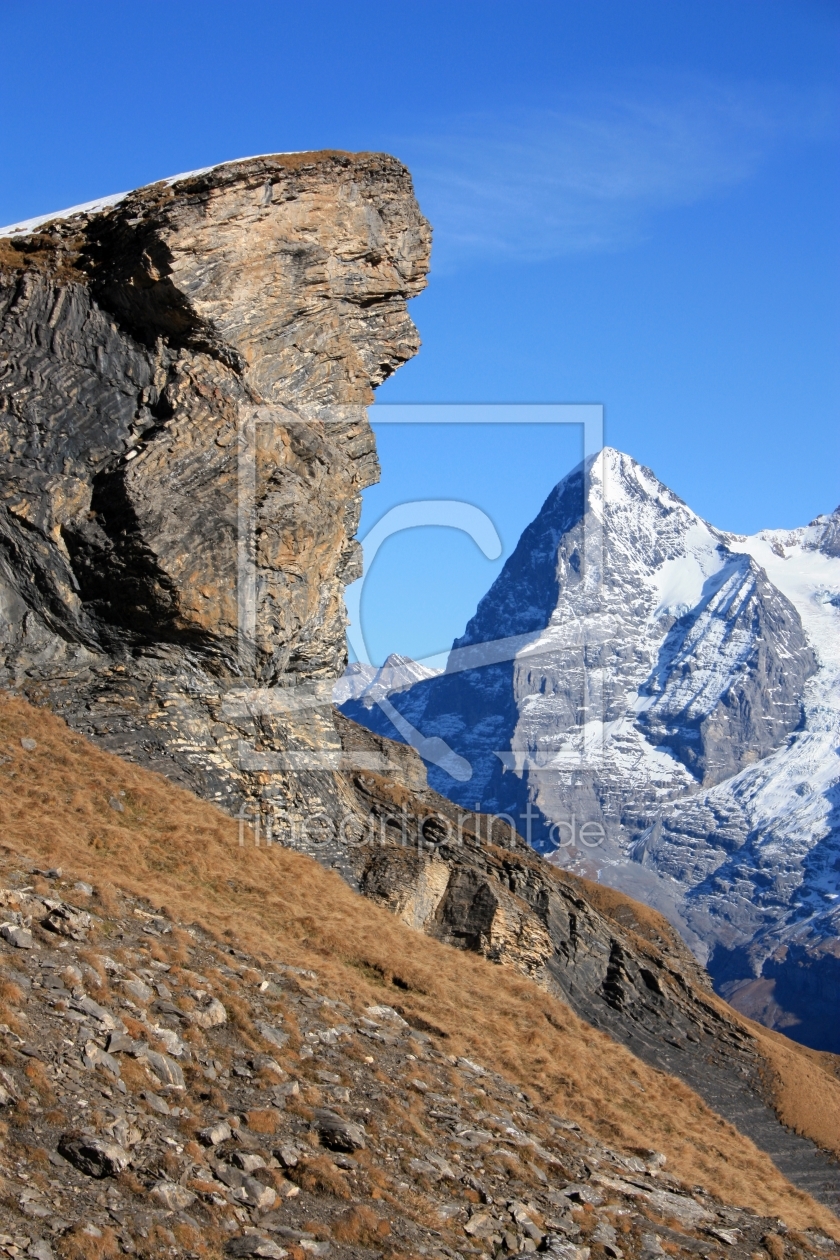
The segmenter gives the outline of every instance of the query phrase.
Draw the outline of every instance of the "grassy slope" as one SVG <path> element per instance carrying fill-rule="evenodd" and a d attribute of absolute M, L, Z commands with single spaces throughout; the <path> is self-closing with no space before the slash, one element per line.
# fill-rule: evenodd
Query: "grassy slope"
<path fill-rule="evenodd" d="M 721 1010 L 727 1018 L 740 1025 L 755 1039 L 756 1048 L 766 1061 L 768 1082 L 772 1090 L 777 1113 L 785 1125 L 840 1157 L 840 1057 L 812 1050 L 751 1020 L 714 995 L 707 993 L 707 999 Z M 563 876 L 581 887 L 583 894 L 600 911 L 644 939 L 656 943 L 667 942 L 675 955 L 687 952 L 669 923 L 658 912 L 631 900 L 615 890 L 563 872 Z"/>
<path fill-rule="evenodd" d="M 582 1022 L 565 1005 L 530 982 L 477 956 L 454 950 L 401 925 L 393 916 L 353 893 L 340 878 L 303 856 L 282 848 L 239 847 L 237 824 L 219 811 L 158 777 L 100 751 L 47 711 L 0 692 L 0 843 L 42 866 L 59 865 L 94 884 L 105 912 L 110 885 L 147 897 L 178 919 L 196 922 L 263 957 L 318 969 L 325 988 L 354 1006 L 386 1000 L 445 1036 L 447 1049 L 485 1061 L 560 1112 L 621 1149 L 652 1148 L 666 1152 L 670 1171 L 689 1184 L 702 1184 L 725 1201 L 784 1218 L 793 1227 L 817 1225 L 840 1239 L 840 1224 L 830 1212 L 786 1181 L 767 1157 L 679 1081 L 648 1068 L 612 1040 Z M 37 740 L 37 749 L 27 752 L 20 745 L 23 736 Z M 122 814 L 108 805 L 115 796 L 126 805 Z"/>

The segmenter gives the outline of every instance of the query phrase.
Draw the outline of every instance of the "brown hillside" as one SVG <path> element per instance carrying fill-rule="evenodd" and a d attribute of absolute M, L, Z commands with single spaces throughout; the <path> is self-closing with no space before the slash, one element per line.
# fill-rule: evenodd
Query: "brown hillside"
<path fill-rule="evenodd" d="M 164 780 L 97 749 L 51 714 L 5 694 L 0 701 L 0 835 L 5 846 L 44 866 L 59 864 L 94 884 L 104 913 L 111 885 L 148 898 L 175 918 L 197 923 L 266 959 L 281 950 L 297 966 L 316 966 L 326 988 L 358 1010 L 367 1003 L 385 1000 L 398 1006 L 406 1019 L 442 1038 L 451 1053 L 475 1055 L 556 1110 L 623 1150 L 654 1147 L 667 1154 L 669 1170 L 689 1184 L 700 1184 L 723 1199 L 784 1220 L 798 1228 L 816 1225 L 840 1239 L 840 1223 L 830 1212 L 790 1185 L 767 1157 L 679 1081 L 647 1067 L 612 1040 L 583 1023 L 565 1005 L 525 979 L 416 933 L 351 891 L 340 878 L 304 856 L 279 847 L 239 847 L 237 822 Z M 35 749 L 23 749 L 21 739 L 35 739 Z"/>

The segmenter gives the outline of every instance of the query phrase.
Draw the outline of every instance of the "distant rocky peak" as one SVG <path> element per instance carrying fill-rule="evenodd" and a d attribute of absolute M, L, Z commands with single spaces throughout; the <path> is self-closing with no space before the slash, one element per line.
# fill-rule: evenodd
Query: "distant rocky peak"
<path fill-rule="evenodd" d="M 818 516 L 806 526 L 788 530 L 771 529 L 760 531 L 756 538 L 769 542 L 775 553 L 783 559 L 790 550 L 801 549 L 807 551 L 816 551 L 831 558 L 840 558 L 840 505 L 831 513 Z"/>
<path fill-rule="evenodd" d="M 391 653 L 380 667 L 354 662 L 349 665 L 342 676 L 333 687 L 333 703 L 341 706 L 349 701 L 360 701 L 367 709 L 393 693 L 403 691 L 418 683 L 436 677 L 436 672 L 420 664 L 408 656 Z"/>
<path fill-rule="evenodd" d="M 832 557 L 840 557 L 840 505 L 828 517 L 820 517 L 814 524 L 823 524 L 822 536 L 818 547 L 823 553 Z"/>
<path fill-rule="evenodd" d="M 587 612 L 599 605 L 604 585 L 627 584 L 637 590 L 642 582 L 646 594 L 658 593 L 648 614 L 654 617 L 681 615 L 701 598 L 705 582 L 728 562 L 725 536 L 704 521 L 648 469 L 628 455 L 609 447 L 579 464 L 554 487 L 489 590 L 454 648 L 541 631 L 569 612 L 560 608 L 564 593 L 574 592 L 576 601 L 589 595 Z"/>
<path fill-rule="evenodd" d="M 463 807 L 511 816 L 521 822 L 529 841 L 559 862 L 622 887 L 668 913 L 704 958 L 735 922 L 734 939 L 749 940 L 771 914 L 780 925 L 795 910 L 793 888 L 773 881 L 795 847 L 803 865 L 809 846 L 822 843 L 836 783 L 835 757 L 813 757 L 810 748 L 836 747 L 837 610 L 840 606 L 836 513 L 793 531 L 768 531 L 750 540 L 723 532 L 702 519 L 644 465 L 609 447 L 572 470 L 549 494 L 451 652 L 445 673 L 392 696 L 392 707 L 432 748 L 442 740 L 471 771 L 456 781 L 441 758 L 428 764 L 429 784 Z M 745 857 L 755 840 L 751 812 L 770 836 L 790 813 L 790 795 L 802 804 L 803 826 L 776 851 Z M 393 738 L 400 737 L 384 707 L 349 704 L 343 712 Z M 729 855 L 748 892 L 736 908 L 716 882 L 715 870 Z M 602 838 L 594 851 L 578 840 L 586 825 Z M 830 794 L 822 798 L 802 781 L 814 784 L 821 773 Z M 836 850 L 829 845 L 821 861 L 833 870 Z M 711 909 L 695 912 L 693 899 L 707 899 Z"/>

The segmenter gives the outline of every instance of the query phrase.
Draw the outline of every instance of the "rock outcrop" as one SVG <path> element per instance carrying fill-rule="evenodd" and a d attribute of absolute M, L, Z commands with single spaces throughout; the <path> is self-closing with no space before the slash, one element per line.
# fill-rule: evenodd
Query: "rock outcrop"
<path fill-rule="evenodd" d="M 230 688 L 285 687 L 337 676 L 345 663 L 343 586 L 357 574 L 360 491 L 379 476 L 374 443 L 365 413 L 373 389 L 419 348 L 405 302 L 424 287 L 431 239 L 403 165 L 385 155 L 328 153 L 256 157 L 155 184 L 97 209 L 71 213 L 0 236 L 0 443 L 0 637 L 4 683 L 41 695 L 79 726 L 125 756 L 158 768 L 208 796 L 234 801 L 251 791 L 238 742 L 257 738 L 251 708 L 244 726 L 229 723 L 222 707 Z M 318 718 L 298 709 L 298 721 L 260 734 L 265 745 L 283 748 L 319 743 Z"/>

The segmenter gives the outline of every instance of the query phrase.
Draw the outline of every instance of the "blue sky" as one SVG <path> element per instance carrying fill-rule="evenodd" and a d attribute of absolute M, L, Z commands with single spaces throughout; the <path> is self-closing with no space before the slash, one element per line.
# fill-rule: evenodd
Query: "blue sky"
<path fill-rule="evenodd" d="M 0 91 L 0 222 L 10 222 L 226 159 L 257 152 L 307 148 L 386 149 L 407 161 L 436 236 L 429 289 L 411 306 L 424 343 L 421 354 L 380 390 L 381 401 L 600 402 L 606 407 L 606 439 L 649 465 L 697 510 L 722 527 L 740 531 L 802 523 L 840 502 L 838 434 L 838 80 L 840 8 L 833 0 L 578 0 L 574 3 L 298 3 L 49 0 L 34 7 L 0 1 L 6 55 Z M 463 496 L 495 516 L 506 550 L 578 453 L 575 435 L 404 430 L 382 435 L 383 484 L 367 493 L 364 528 L 401 499 Z M 439 529 L 406 533 L 384 544 L 365 589 L 364 616 L 373 657 L 397 650 L 421 656 L 441 648 L 459 632 L 498 567 L 463 536 Z"/>

